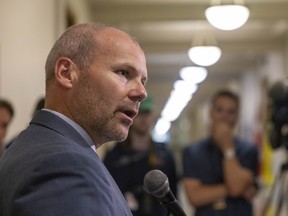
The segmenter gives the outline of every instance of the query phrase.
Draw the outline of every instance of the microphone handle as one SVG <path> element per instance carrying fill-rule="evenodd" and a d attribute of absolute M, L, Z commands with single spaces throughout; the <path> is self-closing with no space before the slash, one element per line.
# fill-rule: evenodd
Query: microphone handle
<path fill-rule="evenodd" d="M 173 216 L 186 216 L 185 212 L 184 212 L 180 206 L 178 201 L 176 199 L 175 201 L 168 203 L 161 202 L 162 205 L 165 206 L 168 211 L 168 212 L 167 216 L 168 216 L 172 213 Z"/>

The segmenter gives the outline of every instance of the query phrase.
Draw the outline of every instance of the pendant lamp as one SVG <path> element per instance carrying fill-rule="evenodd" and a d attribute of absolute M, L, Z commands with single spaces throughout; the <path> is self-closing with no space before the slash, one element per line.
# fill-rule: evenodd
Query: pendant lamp
<path fill-rule="evenodd" d="M 217 0 L 212 0 L 211 2 L 211 6 L 206 9 L 205 11 L 205 15 L 209 23 L 215 27 L 221 30 L 225 30 L 227 31 L 234 30 L 238 28 L 239 28 L 245 24 L 249 17 L 250 13 L 249 9 L 244 5 L 244 0 L 235 0 L 231 1 Z"/>

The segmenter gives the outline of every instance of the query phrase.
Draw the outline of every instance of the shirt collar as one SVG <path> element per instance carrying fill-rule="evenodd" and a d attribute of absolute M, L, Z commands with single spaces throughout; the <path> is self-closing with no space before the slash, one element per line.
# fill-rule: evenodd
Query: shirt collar
<path fill-rule="evenodd" d="M 62 119 L 74 128 L 84 139 L 91 147 L 95 152 L 96 150 L 96 148 L 94 143 L 92 139 L 86 131 L 78 124 L 77 123 L 66 116 L 56 111 L 49 109 L 45 108 L 41 110 L 44 110 L 50 112 L 56 115 Z"/>

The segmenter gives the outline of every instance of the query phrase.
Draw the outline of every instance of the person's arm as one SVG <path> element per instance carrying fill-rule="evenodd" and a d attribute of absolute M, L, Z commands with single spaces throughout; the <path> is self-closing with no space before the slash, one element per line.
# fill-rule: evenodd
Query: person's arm
<path fill-rule="evenodd" d="M 246 153 L 245 158 L 242 163 L 244 163 L 242 166 L 235 155 L 234 160 L 232 156 L 232 160 L 230 164 L 226 161 L 227 170 L 226 170 L 228 175 L 226 179 L 231 181 L 231 186 L 234 182 L 239 183 L 238 188 L 236 186 L 234 189 L 237 196 L 237 189 L 239 190 L 238 194 L 244 197 L 246 200 L 251 201 L 255 196 L 257 194 L 258 188 L 256 181 L 257 172 L 258 168 L 258 152 L 256 148 L 252 148 Z M 233 163 L 237 163 L 238 168 L 236 168 L 235 176 L 233 176 L 233 169 L 235 169 L 235 167 L 233 167 Z M 239 179 L 234 179 L 237 178 Z M 246 187 L 245 185 L 246 182 Z M 242 190 L 241 188 L 242 185 Z"/>
<path fill-rule="evenodd" d="M 251 185 L 244 191 L 243 196 L 246 200 L 251 202 L 256 195 L 258 190 L 255 184 L 254 184 L 252 185 Z"/>
<path fill-rule="evenodd" d="M 224 179 L 228 192 L 230 196 L 235 197 L 243 195 L 248 193 L 250 191 L 245 191 L 247 190 L 251 190 L 251 187 L 253 187 L 253 172 L 248 169 L 241 166 L 236 156 L 236 155 L 232 157 L 234 158 L 225 158 L 225 156 L 224 155 L 223 164 L 223 171 Z"/>
<path fill-rule="evenodd" d="M 193 144 L 184 149 L 182 153 L 182 157 L 183 175 L 181 183 L 182 183 L 184 191 L 185 191 L 189 202 L 192 206 L 196 207 L 201 207 L 207 205 L 211 205 L 216 203 L 224 199 L 227 195 L 227 190 L 224 184 L 222 183 L 212 185 L 204 184 L 201 180 L 201 163 L 203 159 L 203 154 L 199 154 L 199 146 L 202 146 L 202 142 L 201 144 Z"/>
<path fill-rule="evenodd" d="M 183 182 L 184 189 L 185 191 L 190 204 L 197 208 L 205 205 L 214 204 L 224 199 L 227 195 L 227 190 L 224 184 L 210 185 L 206 185 L 201 183 L 199 180 L 191 178 L 184 178 L 182 182 Z"/>
<path fill-rule="evenodd" d="M 236 197 L 240 196 L 245 194 L 247 190 L 253 186 L 253 172 L 247 168 L 243 167 L 238 160 L 236 154 L 235 145 L 233 141 L 233 128 L 224 122 L 217 122 L 213 128 L 212 135 L 213 139 L 222 152 L 223 154 L 223 168 L 224 182 L 227 188 L 229 196 Z"/>

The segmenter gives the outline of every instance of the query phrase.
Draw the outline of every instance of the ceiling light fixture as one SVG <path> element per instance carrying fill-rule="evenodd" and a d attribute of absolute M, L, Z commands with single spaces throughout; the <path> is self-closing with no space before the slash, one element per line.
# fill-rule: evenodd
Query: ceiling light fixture
<path fill-rule="evenodd" d="M 180 69 L 179 74 L 181 78 L 185 81 L 189 83 L 196 84 L 198 84 L 204 81 L 207 76 L 207 69 L 203 67 L 191 66 L 187 66 L 189 67 L 184 67 Z"/>
<path fill-rule="evenodd" d="M 250 13 L 249 9 L 248 8 L 244 6 L 244 0 L 236 0 L 230 1 L 233 3 L 225 4 L 224 5 L 224 0 L 223 1 L 219 0 L 212 0 L 211 2 L 211 6 L 206 9 L 205 11 L 205 15 L 210 24 L 219 29 L 228 31 L 230 30 L 234 30 L 241 27 L 241 26 L 245 24 L 249 17 Z"/>
<path fill-rule="evenodd" d="M 191 61 L 200 66 L 205 66 L 203 67 L 209 66 L 214 64 L 220 59 L 221 55 L 221 50 L 217 45 L 216 41 L 212 34 L 213 33 L 207 32 L 206 33 L 196 34 L 192 44 L 192 46 L 188 51 L 188 55 L 191 60 Z"/>

